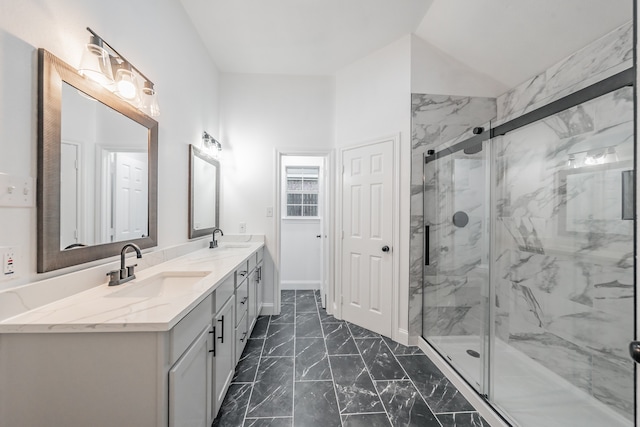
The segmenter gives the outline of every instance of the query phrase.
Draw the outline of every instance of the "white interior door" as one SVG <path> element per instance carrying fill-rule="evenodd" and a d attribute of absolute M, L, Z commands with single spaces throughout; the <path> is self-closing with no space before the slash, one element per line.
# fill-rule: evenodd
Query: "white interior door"
<path fill-rule="evenodd" d="M 342 254 L 342 315 L 344 319 L 376 332 L 391 337 L 392 327 L 393 269 L 393 188 L 394 142 L 389 140 L 345 150 L 342 155 L 343 172 L 342 189 L 342 223 L 343 231 Z"/>

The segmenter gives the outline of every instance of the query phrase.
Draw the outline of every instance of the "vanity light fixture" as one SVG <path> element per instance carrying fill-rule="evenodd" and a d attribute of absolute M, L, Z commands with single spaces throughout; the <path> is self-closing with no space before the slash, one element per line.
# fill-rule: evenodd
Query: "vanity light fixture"
<path fill-rule="evenodd" d="M 79 68 L 79 73 L 99 83 L 151 117 L 157 117 L 160 113 L 157 97 L 153 82 L 149 80 L 146 76 L 91 29 L 86 27 L 91 34 L 89 42 L 85 47 Z"/>
<path fill-rule="evenodd" d="M 220 142 L 218 141 L 205 131 L 204 130 L 202 137 L 205 147 L 209 148 L 213 148 L 214 152 L 212 154 L 217 158 L 218 158 L 221 151 L 222 151 L 222 147 Z"/>

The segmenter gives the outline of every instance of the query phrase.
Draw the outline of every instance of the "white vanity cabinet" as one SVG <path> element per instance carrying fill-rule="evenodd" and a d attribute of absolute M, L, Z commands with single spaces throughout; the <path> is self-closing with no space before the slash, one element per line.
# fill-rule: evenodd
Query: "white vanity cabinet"
<path fill-rule="evenodd" d="M 206 426 L 211 425 L 213 412 L 212 407 L 213 400 L 212 387 L 212 381 L 213 377 L 211 351 L 213 341 L 211 332 L 207 326 L 196 340 L 169 371 L 169 427 L 190 426 Z"/>
<path fill-rule="evenodd" d="M 0 325 L 0 383 L 6 392 L 0 392 L 0 427 L 26 426 L 35 427 L 56 425 L 105 427 L 122 426 L 151 427 L 184 426 L 210 426 L 220 407 L 233 377 L 235 366 L 250 333 L 247 308 L 251 300 L 258 306 L 260 297 L 255 294 L 255 282 L 248 282 L 249 262 L 245 255 L 239 255 L 237 264 L 227 264 L 210 284 L 210 288 L 197 296 L 199 302 L 186 312 L 187 298 L 183 304 L 170 299 L 159 300 L 115 292 L 126 288 L 93 290 L 86 296 L 73 297 L 80 311 L 67 314 L 63 311 L 70 304 L 68 300 L 61 300 L 60 309 L 43 308 L 41 313 L 28 313 L 30 319 L 47 315 L 83 321 L 32 325 L 26 322 Z M 84 321 L 90 315 L 86 304 L 99 304 L 102 312 L 94 315 L 98 319 L 114 319 L 114 306 L 124 314 L 116 322 Z M 161 315 L 172 304 L 178 304 L 172 308 L 183 313 L 169 318 Z M 192 255 L 198 260 L 209 253 L 204 251 Z M 185 264 L 176 264 L 166 268 L 178 271 Z M 249 256 L 256 263 L 258 258 L 254 249 Z M 204 266 L 209 271 L 219 267 L 215 264 Z"/>
<path fill-rule="evenodd" d="M 249 298 L 248 317 L 247 321 L 249 330 L 252 330 L 257 319 L 261 312 L 263 304 L 262 272 L 263 258 L 263 248 L 260 248 L 256 253 L 252 255 L 249 262 L 250 270 L 248 282 L 249 290 Z"/>
<path fill-rule="evenodd" d="M 224 304 L 217 313 L 214 319 L 214 331 L 215 339 L 214 347 L 215 351 L 214 362 L 215 381 L 214 412 L 214 418 L 221 405 L 233 377 L 236 362 L 234 358 L 234 322 L 235 296 L 232 295 Z"/>

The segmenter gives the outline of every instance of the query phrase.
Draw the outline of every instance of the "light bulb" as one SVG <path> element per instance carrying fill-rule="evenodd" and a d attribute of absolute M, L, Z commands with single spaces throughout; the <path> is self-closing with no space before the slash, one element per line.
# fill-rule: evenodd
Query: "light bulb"
<path fill-rule="evenodd" d="M 138 94 L 138 90 L 137 79 L 135 75 L 131 70 L 131 66 L 125 62 L 116 72 L 116 93 L 123 98 L 130 100 L 134 100 Z"/>

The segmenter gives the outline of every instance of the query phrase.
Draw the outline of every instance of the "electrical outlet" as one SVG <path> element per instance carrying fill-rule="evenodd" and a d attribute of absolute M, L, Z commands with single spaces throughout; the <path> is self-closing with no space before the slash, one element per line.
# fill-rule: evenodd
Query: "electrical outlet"
<path fill-rule="evenodd" d="M 15 273 L 16 265 L 16 261 L 15 252 L 13 248 L 4 248 L 2 253 L 3 255 L 3 274 L 5 277 L 9 276 L 13 276 Z"/>
<path fill-rule="evenodd" d="M 239 225 L 239 232 L 242 233 L 246 233 L 246 224 L 245 222 L 241 222 Z"/>

